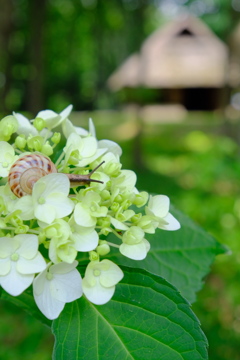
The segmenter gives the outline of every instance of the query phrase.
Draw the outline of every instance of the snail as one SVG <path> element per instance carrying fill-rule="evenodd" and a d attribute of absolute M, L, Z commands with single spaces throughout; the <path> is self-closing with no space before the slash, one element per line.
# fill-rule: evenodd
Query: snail
<path fill-rule="evenodd" d="M 8 177 L 8 181 L 11 191 L 19 198 L 26 195 L 30 195 L 32 192 L 33 186 L 38 179 L 51 173 L 58 173 L 57 169 L 54 163 L 47 157 L 41 154 L 34 153 L 22 156 L 13 164 L 10 170 Z M 71 174 L 64 174 L 69 178 L 70 182 L 70 187 L 74 187 L 94 182 L 102 183 L 102 181 L 96 180 L 90 178 L 93 173 L 103 164 L 103 162 L 100 164 L 87 175 Z"/>

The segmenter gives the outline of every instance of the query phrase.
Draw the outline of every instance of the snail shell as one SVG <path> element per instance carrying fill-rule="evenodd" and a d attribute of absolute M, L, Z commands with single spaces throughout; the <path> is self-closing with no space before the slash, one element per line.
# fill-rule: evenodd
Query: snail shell
<path fill-rule="evenodd" d="M 32 154 L 25 155 L 18 159 L 12 166 L 9 173 L 8 177 L 8 181 L 11 191 L 19 198 L 26 195 L 30 195 L 32 193 L 33 185 L 42 177 L 47 175 L 51 173 L 57 173 L 57 170 L 53 162 L 47 157 L 41 154 L 36 154 L 32 153 Z M 69 174 L 65 174 L 69 177 L 71 187 L 76 187 L 80 185 L 88 184 L 91 182 L 95 182 L 102 183 L 102 181 L 95 180 L 89 177 L 104 163 L 104 161 L 100 164 L 87 175 Z"/>
<path fill-rule="evenodd" d="M 37 154 L 30 154 L 22 157 L 17 160 L 12 166 L 9 173 L 8 177 L 8 181 L 11 191 L 18 197 L 20 197 L 31 194 L 33 186 L 40 178 L 47 175 L 51 173 L 57 173 L 57 170 L 54 164 L 48 158 L 43 155 Z"/>

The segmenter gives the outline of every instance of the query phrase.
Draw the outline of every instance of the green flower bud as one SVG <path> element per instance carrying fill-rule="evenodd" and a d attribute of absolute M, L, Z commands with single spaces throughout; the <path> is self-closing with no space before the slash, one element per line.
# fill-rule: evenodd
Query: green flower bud
<path fill-rule="evenodd" d="M 89 254 L 89 260 L 92 261 L 98 261 L 99 259 L 99 254 L 95 251 L 90 251 Z"/>
<path fill-rule="evenodd" d="M 45 232 L 41 232 L 38 236 L 39 244 L 43 243 L 46 239 L 46 237 L 44 233 Z"/>
<path fill-rule="evenodd" d="M 22 134 L 22 135 L 17 136 L 15 140 L 15 144 L 17 148 L 22 149 L 24 149 L 27 143 L 27 141 L 25 137 L 26 136 Z"/>
<path fill-rule="evenodd" d="M 46 121 L 44 119 L 40 118 L 35 118 L 33 122 L 33 126 L 39 131 L 43 130 L 46 126 Z"/>
<path fill-rule="evenodd" d="M 6 206 L 4 200 L 4 199 L 1 195 L 0 197 L 0 213 L 5 212 L 6 212 Z"/>
<path fill-rule="evenodd" d="M 61 138 L 61 134 L 56 132 L 55 134 L 54 132 L 54 134 L 51 139 L 51 140 L 54 144 L 58 144 L 60 142 Z"/>
<path fill-rule="evenodd" d="M 143 191 L 141 192 L 140 193 L 135 195 L 135 199 L 133 200 L 133 204 L 137 206 L 137 207 L 141 207 L 145 205 L 146 205 L 147 201 L 148 201 L 149 195 L 147 192 Z"/>
<path fill-rule="evenodd" d="M 53 226 L 47 227 L 45 230 L 45 235 L 46 237 L 51 239 L 52 238 L 58 237 L 58 231 L 54 225 Z"/>
<path fill-rule="evenodd" d="M 79 162 L 80 157 L 79 155 L 79 151 L 77 150 L 73 150 L 75 151 L 72 151 L 70 156 L 68 160 L 68 164 L 73 165 L 77 165 Z"/>
<path fill-rule="evenodd" d="M 123 200 L 123 198 L 119 193 L 115 198 L 114 200 L 119 203 L 121 203 Z"/>
<path fill-rule="evenodd" d="M 110 229 L 108 228 L 104 228 L 100 230 L 102 231 L 99 232 L 99 235 L 103 235 L 106 236 L 110 233 Z"/>
<path fill-rule="evenodd" d="M 123 213 L 121 212 L 120 212 L 116 214 L 115 217 L 118 221 L 123 222 L 125 221 L 125 217 Z"/>
<path fill-rule="evenodd" d="M 111 196 L 109 191 L 107 190 L 103 190 L 100 195 L 101 195 L 102 200 L 104 201 L 109 200 Z"/>
<path fill-rule="evenodd" d="M 136 226 L 132 226 L 131 228 L 124 233 L 122 239 L 123 243 L 129 244 L 130 245 L 134 245 L 140 243 L 144 237 L 144 232 L 141 228 Z"/>
<path fill-rule="evenodd" d="M 30 228 L 26 225 L 22 225 L 18 226 L 15 230 L 15 233 L 18 234 L 26 234 L 29 229 Z"/>
<path fill-rule="evenodd" d="M 7 216 L 6 215 L 5 222 L 8 223 L 9 223 L 16 227 L 23 225 L 23 222 L 19 215 L 20 215 L 21 211 L 22 210 L 17 210 L 15 211 Z"/>
<path fill-rule="evenodd" d="M 100 256 L 104 256 L 108 254 L 110 251 L 110 247 L 107 242 L 108 241 L 103 240 L 101 241 L 100 242 L 100 243 L 96 250 L 97 252 Z"/>
<path fill-rule="evenodd" d="M 6 226 L 6 225 L 3 219 L 0 219 L 0 228 L 5 228 Z"/>
<path fill-rule="evenodd" d="M 97 221 L 97 225 L 103 228 L 111 227 L 110 226 L 110 218 L 106 217 L 101 217 L 103 218 L 98 218 Z"/>
<path fill-rule="evenodd" d="M 0 141 L 8 141 L 13 133 L 17 131 L 18 127 L 18 122 L 15 118 L 14 116 L 10 115 L 5 117 L 0 121 Z"/>
<path fill-rule="evenodd" d="M 158 225 L 158 221 L 155 220 L 155 217 L 150 216 L 146 215 L 143 215 L 137 223 L 136 222 L 137 226 L 138 226 L 143 229 L 145 233 L 155 233 L 155 229 L 156 229 Z"/>
<path fill-rule="evenodd" d="M 131 220 L 134 224 L 135 223 L 139 222 L 142 216 L 142 214 L 140 213 L 136 214 L 131 218 Z"/>
<path fill-rule="evenodd" d="M 51 145 L 50 145 L 48 141 L 42 146 L 42 148 L 41 152 L 48 156 L 52 155 L 53 153 L 53 149 Z"/>
<path fill-rule="evenodd" d="M 43 141 L 44 141 L 42 137 L 40 136 L 31 136 L 31 137 L 29 136 L 27 140 L 27 143 L 29 150 L 41 151 L 42 149 Z"/>
<path fill-rule="evenodd" d="M 121 169 L 122 165 L 121 163 L 117 163 L 107 162 L 104 167 L 104 171 L 107 175 L 116 177 L 117 176 L 118 176 Z"/>
<path fill-rule="evenodd" d="M 122 206 L 123 210 L 127 210 L 132 204 L 133 203 L 129 200 L 125 200 L 122 204 Z"/>
<path fill-rule="evenodd" d="M 120 206 L 119 203 L 114 202 L 111 206 L 111 210 L 114 210 L 112 211 L 117 212 L 118 211 Z"/>
<path fill-rule="evenodd" d="M 109 190 L 110 188 L 111 190 L 112 182 L 110 179 L 108 182 L 107 180 L 106 186 Z"/>

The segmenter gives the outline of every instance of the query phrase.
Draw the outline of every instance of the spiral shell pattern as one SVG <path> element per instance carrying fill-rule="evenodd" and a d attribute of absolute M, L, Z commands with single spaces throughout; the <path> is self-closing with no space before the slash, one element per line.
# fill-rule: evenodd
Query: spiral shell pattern
<path fill-rule="evenodd" d="M 57 173 L 57 169 L 50 159 L 41 154 L 28 154 L 21 157 L 13 164 L 10 170 L 8 177 L 8 181 L 11 191 L 19 198 L 23 196 L 31 194 L 33 186 L 38 179 L 51 173 Z"/>

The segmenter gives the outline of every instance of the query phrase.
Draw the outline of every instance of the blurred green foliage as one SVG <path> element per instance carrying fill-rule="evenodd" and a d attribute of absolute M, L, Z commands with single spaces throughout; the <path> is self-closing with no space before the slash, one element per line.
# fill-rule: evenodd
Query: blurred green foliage
<path fill-rule="evenodd" d="M 214 32 L 224 40 L 228 40 L 229 35 L 239 20 L 239 13 L 233 5 L 238 1 L 212 0 L 207 2 L 203 0 L 93 0 L 8 0 L 0 0 L 0 94 L 1 98 L 0 107 L 0 112 L 7 112 L 23 110 L 35 113 L 45 108 L 51 108 L 58 112 L 69 103 L 73 104 L 75 110 L 80 110 L 115 107 L 121 102 L 123 96 L 110 94 L 107 84 L 107 79 L 118 66 L 131 54 L 139 50 L 144 39 L 154 30 L 164 23 L 175 14 L 187 11 L 201 17 L 212 28 Z"/>

